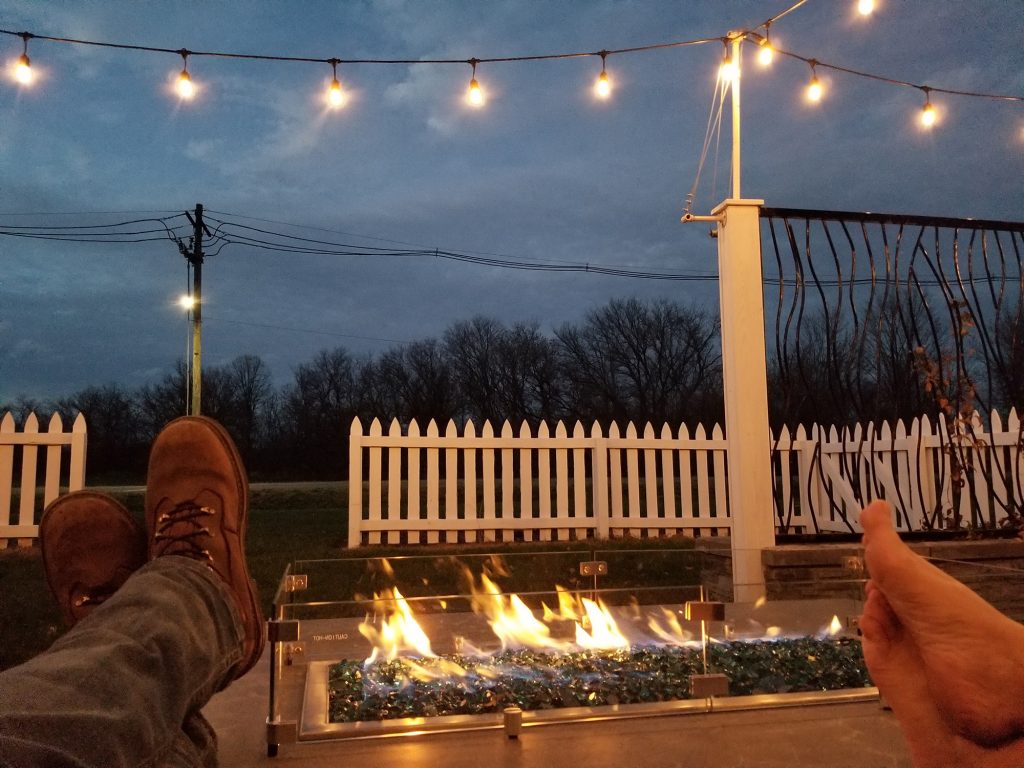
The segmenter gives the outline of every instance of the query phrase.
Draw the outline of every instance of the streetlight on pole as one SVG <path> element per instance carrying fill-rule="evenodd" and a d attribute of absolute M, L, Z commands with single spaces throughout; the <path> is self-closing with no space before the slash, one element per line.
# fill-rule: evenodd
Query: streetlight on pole
<path fill-rule="evenodd" d="M 192 324 L 191 382 L 191 396 L 189 404 L 189 415 L 200 416 L 201 400 L 201 343 L 202 321 L 202 293 L 203 235 L 213 236 L 203 221 L 203 205 L 196 203 L 194 215 L 186 210 L 185 215 L 193 226 L 193 234 L 188 248 L 178 239 L 179 250 L 192 267 L 192 286 L 191 295 L 182 298 L 181 305 L 191 312 Z"/>
<path fill-rule="evenodd" d="M 186 414 L 190 413 L 191 367 L 191 351 L 192 345 L 191 312 L 194 306 L 194 300 L 190 292 L 180 296 L 178 300 L 178 305 L 186 312 L 187 330 L 185 353 L 183 358 L 185 367 L 184 374 L 184 384 L 183 399 Z"/>

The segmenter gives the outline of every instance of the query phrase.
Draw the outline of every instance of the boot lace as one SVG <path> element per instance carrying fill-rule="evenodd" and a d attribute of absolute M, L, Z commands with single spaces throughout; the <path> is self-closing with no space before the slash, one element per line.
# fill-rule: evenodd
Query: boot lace
<path fill-rule="evenodd" d="M 88 605 L 98 605 L 106 601 L 111 595 L 111 593 L 87 593 L 80 596 L 73 601 L 74 607 L 82 607 Z"/>
<path fill-rule="evenodd" d="M 190 557 L 194 559 L 212 562 L 211 552 L 202 545 L 202 540 L 213 536 L 210 528 L 203 523 L 203 518 L 214 515 L 215 511 L 209 507 L 201 506 L 190 499 L 177 504 L 170 510 L 159 515 L 156 522 L 156 531 L 153 537 L 158 556 L 173 554 Z"/>

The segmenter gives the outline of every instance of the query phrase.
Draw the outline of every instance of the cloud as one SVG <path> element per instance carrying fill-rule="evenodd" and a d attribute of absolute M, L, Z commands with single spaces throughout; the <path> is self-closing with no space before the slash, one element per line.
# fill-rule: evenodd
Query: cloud
<path fill-rule="evenodd" d="M 184 154 L 187 158 L 198 161 L 206 161 L 215 158 L 223 152 L 224 148 L 224 142 L 216 138 L 208 138 L 206 139 L 190 139 L 187 143 L 183 151 Z"/>

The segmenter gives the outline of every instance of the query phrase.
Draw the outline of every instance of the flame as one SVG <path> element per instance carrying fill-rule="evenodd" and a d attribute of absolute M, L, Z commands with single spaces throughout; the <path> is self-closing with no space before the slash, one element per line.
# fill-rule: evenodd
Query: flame
<path fill-rule="evenodd" d="M 584 619 L 584 611 L 578 599 L 572 593 L 557 584 L 555 588 L 558 599 L 558 612 L 556 613 L 542 602 L 543 614 L 543 620 L 548 623 L 559 620 L 580 621 Z"/>
<path fill-rule="evenodd" d="M 770 638 L 775 638 L 780 636 L 781 632 L 781 628 L 777 626 L 770 626 L 766 628 L 765 635 Z"/>
<path fill-rule="evenodd" d="M 600 601 L 595 602 L 587 598 L 582 598 L 582 603 L 591 627 L 589 633 L 580 622 L 576 624 L 576 643 L 583 648 L 592 649 L 609 649 L 630 648 L 630 643 L 622 634 L 607 607 Z"/>
<path fill-rule="evenodd" d="M 548 623 L 559 620 L 574 621 L 576 645 L 586 649 L 600 649 L 605 650 L 630 647 L 630 643 L 621 633 L 613 616 L 602 601 L 595 601 L 576 595 L 556 584 L 556 592 L 558 599 L 558 612 L 556 613 L 543 603 L 544 621 Z"/>
<path fill-rule="evenodd" d="M 840 620 L 837 615 L 834 615 L 827 630 L 828 636 L 834 636 L 840 632 L 844 628 Z"/>
<path fill-rule="evenodd" d="M 455 662 L 444 658 L 437 658 L 428 665 L 419 663 L 410 659 L 404 659 L 403 663 L 407 669 L 409 677 L 421 682 L 428 682 L 441 679 L 449 679 L 455 677 L 467 677 L 467 670 Z"/>
<path fill-rule="evenodd" d="M 683 629 L 676 614 L 670 610 L 662 608 L 662 616 L 664 620 L 664 624 L 654 616 L 649 617 L 647 626 L 659 639 L 669 644 L 680 646 L 692 645 L 694 641 L 692 633 Z"/>
<path fill-rule="evenodd" d="M 541 649 L 558 648 L 563 645 L 550 637 L 550 630 L 548 626 L 536 618 L 519 596 L 514 594 L 507 597 L 501 593 L 500 588 L 485 574 L 481 574 L 480 579 L 482 589 L 473 588 L 472 609 L 486 618 L 492 630 L 501 642 L 503 650 L 509 648 L 522 648 Z"/>
<path fill-rule="evenodd" d="M 415 618 L 407 601 L 396 587 L 374 595 L 374 611 L 381 621 L 380 631 L 375 627 L 369 616 L 359 625 L 359 631 L 371 644 L 373 649 L 366 661 L 367 666 L 382 658 L 391 661 L 404 652 L 412 652 L 422 657 L 435 657 L 428 637 Z"/>

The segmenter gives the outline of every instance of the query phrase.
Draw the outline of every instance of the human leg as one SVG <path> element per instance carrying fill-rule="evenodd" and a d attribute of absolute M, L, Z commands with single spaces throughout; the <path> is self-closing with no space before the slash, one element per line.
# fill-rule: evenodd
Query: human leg
<path fill-rule="evenodd" d="M 11 759 L 15 765 L 149 765 L 161 760 L 184 765 L 216 765 L 215 734 L 198 712 L 212 694 L 252 667 L 263 649 L 262 618 L 245 560 L 244 540 L 247 518 L 247 482 L 238 453 L 226 432 L 217 423 L 197 417 L 175 420 L 160 434 L 151 451 L 146 505 L 149 555 L 153 560 L 125 583 L 125 576 L 147 548 L 126 510 L 108 497 L 83 492 L 58 502 L 44 516 L 44 557 L 49 582 L 73 630 L 37 659 L 0 676 L 0 760 Z"/>
<path fill-rule="evenodd" d="M 178 747 L 186 720 L 233 677 L 232 672 L 242 658 L 245 629 L 229 591 L 206 566 L 181 556 L 156 559 L 139 570 L 111 597 L 41 655 L 0 675 L 0 764 L 63 766 L 131 766 L 158 765 Z"/>

